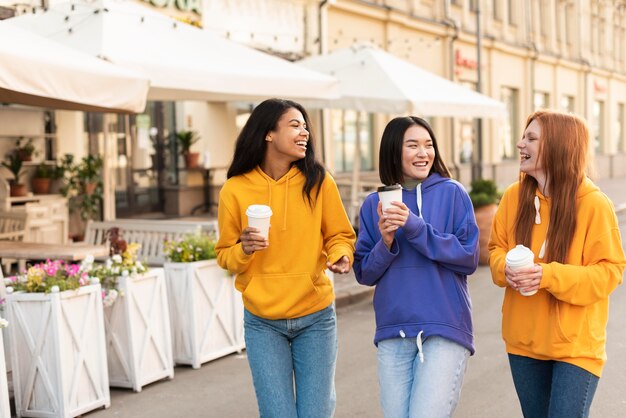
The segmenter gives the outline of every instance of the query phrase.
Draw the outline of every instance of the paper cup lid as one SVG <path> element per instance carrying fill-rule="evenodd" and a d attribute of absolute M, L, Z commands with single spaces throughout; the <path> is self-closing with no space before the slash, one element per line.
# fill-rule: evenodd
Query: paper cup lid
<path fill-rule="evenodd" d="M 254 204 L 256 205 L 251 205 L 247 208 L 246 213 L 247 217 L 260 218 L 264 218 L 271 217 L 272 213 L 272 211 L 270 207 L 266 205 L 258 205 Z"/>
<path fill-rule="evenodd" d="M 518 245 L 512 249 L 507 253 L 506 258 L 506 263 L 509 265 L 518 265 L 526 263 L 530 261 L 531 263 L 534 259 L 534 253 L 528 248 L 523 245 Z"/>
<path fill-rule="evenodd" d="M 383 192 L 397 190 L 402 188 L 403 187 L 399 184 L 393 184 L 395 185 L 381 186 L 377 188 L 377 192 Z"/>

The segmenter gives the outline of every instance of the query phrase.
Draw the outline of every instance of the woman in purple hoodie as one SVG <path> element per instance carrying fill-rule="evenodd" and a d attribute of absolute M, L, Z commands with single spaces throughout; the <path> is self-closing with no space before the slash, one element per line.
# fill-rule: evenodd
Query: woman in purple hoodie
<path fill-rule="evenodd" d="M 467 276 L 475 271 L 478 263 L 478 231 L 471 202 L 463 186 L 450 178 L 450 174 L 439 153 L 434 133 L 426 121 L 417 117 L 398 117 L 389 122 L 383 134 L 380 147 L 379 174 L 383 185 L 402 184 L 402 202 L 392 202 L 392 207 L 383 211 L 377 192 L 368 195 L 360 211 L 360 227 L 355 256 L 354 269 L 359 283 L 376 287 L 374 298 L 376 329 L 374 341 L 378 348 L 378 369 L 382 408 L 386 418 L 449 417 L 453 413 L 458 401 L 468 358 L 474 352 L 470 297 L 467 286 Z"/>

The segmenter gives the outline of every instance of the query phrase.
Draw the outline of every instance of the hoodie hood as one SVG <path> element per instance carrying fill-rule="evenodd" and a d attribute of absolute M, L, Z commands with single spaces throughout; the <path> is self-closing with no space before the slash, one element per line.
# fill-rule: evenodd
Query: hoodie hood
<path fill-rule="evenodd" d="M 253 170 L 243 175 L 243 177 L 253 185 L 267 186 L 267 200 L 265 204 L 271 207 L 273 206 L 273 195 L 272 191 L 277 187 L 284 187 L 285 196 L 289 195 L 289 188 L 295 186 L 295 182 L 301 189 L 303 182 L 303 177 L 299 169 L 294 164 L 286 174 L 277 180 L 274 179 L 268 175 L 258 166 Z M 285 198 L 283 204 L 283 216 L 281 230 L 287 230 L 287 221 L 288 205 L 289 199 Z M 299 175 L 301 179 L 296 179 Z"/>

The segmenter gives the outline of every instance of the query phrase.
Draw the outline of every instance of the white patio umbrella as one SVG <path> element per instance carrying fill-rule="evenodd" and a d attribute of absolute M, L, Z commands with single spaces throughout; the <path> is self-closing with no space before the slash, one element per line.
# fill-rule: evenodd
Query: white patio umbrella
<path fill-rule="evenodd" d="M 361 111 L 399 114 L 409 113 L 424 116 L 506 118 L 507 110 L 503 103 L 422 69 L 389 53 L 369 45 L 360 44 L 324 55 L 310 57 L 297 63 L 302 66 L 329 74 L 339 79 L 340 98 L 336 100 L 312 100 L 304 102 L 305 106 L 352 109 Z M 351 192 L 351 204 L 349 211 L 352 220 L 356 218 L 357 195 L 360 167 L 360 133 L 358 129 L 355 140 Z"/>
<path fill-rule="evenodd" d="M 146 77 L 135 71 L 116 66 L 94 57 L 32 33 L 16 26 L 7 21 L 0 21 L 0 71 L 0 102 L 74 110 L 142 112 L 145 107 L 149 83 Z"/>
<path fill-rule="evenodd" d="M 333 77 L 301 67 L 287 61 L 236 43 L 201 29 L 178 22 L 135 2 L 115 0 L 99 0 L 54 4 L 45 12 L 23 15 L 10 19 L 21 26 L 64 44 L 128 68 L 140 70 L 147 75 L 151 83 L 148 99 L 159 100 L 201 100 L 212 101 L 255 100 L 268 97 L 307 98 L 327 98 L 337 97 L 337 81 Z"/>
<path fill-rule="evenodd" d="M 407 113 L 426 116 L 505 118 L 508 111 L 503 103 L 427 71 L 384 51 L 369 45 L 357 45 L 350 48 L 342 49 L 325 55 L 315 56 L 299 61 L 298 65 L 334 76 L 339 80 L 339 99 L 330 101 L 306 101 L 309 106 L 337 108 L 347 108 L 363 111 L 398 114 Z"/>

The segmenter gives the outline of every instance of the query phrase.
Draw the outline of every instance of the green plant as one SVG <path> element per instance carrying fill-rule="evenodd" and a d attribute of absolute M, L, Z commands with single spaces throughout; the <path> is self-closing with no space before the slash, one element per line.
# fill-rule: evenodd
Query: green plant
<path fill-rule="evenodd" d="M 94 266 L 91 274 L 99 279 L 103 290 L 103 306 L 112 306 L 119 294 L 118 285 L 118 278 L 121 276 L 134 276 L 145 272 L 148 270 L 146 266 L 138 260 L 137 254 L 140 247 L 138 243 L 127 243 L 122 239 L 119 228 L 112 228 L 106 233 L 109 240 L 110 257 L 103 264 Z"/>
<path fill-rule="evenodd" d="M 476 180 L 471 183 L 471 189 L 469 193 L 472 204 L 475 209 L 492 204 L 498 203 L 501 194 L 498 192 L 496 183 L 492 180 L 484 179 L 479 180 Z"/>
<path fill-rule="evenodd" d="M 30 160 L 34 154 L 36 156 L 36 150 L 32 138 L 29 138 L 23 145 L 22 142 L 26 138 L 22 137 L 19 137 L 16 143 L 16 150 L 18 155 L 24 160 Z"/>
<path fill-rule="evenodd" d="M 79 180 L 83 183 L 98 182 L 101 175 L 100 171 L 103 165 L 103 159 L 98 155 L 88 155 L 82 159 L 78 166 L 76 170 L 76 174 Z"/>
<path fill-rule="evenodd" d="M 60 291 L 77 289 L 82 286 L 90 284 L 90 277 L 89 273 L 93 259 L 84 260 L 81 264 L 70 264 L 64 261 L 48 261 L 30 266 L 27 271 L 22 274 L 15 276 L 6 278 L 5 284 L 17 291 L 23 291 L 29 293 L 50 293 L 55 285 Z"/>
<path fill-rule="evenodd" d="M 53 168 L 49 166 L 44 163 L 40 163 L 36 168 L 34 174 L 34 178 L 43 179 L 48 179 L 52 178 L 53 174 Z"/>
<path fill-rule="evenodd" d="M 216 240 L 214 234 L 208 234 L 199 230 L 194 233 L 185 235 L 184 237 L 176 240 L 166 240 L 164 243 L 164 252 L 167 259 L 172 262 L 192 262 L 217 258 L 215 250 Z"/>
<path fill-rule="evenodd" d="M 7 159 L 1 163 L 5 167 L 14 175 L 14 179 L 10 181 L 14 184 L 19 184 L 19 180 L 21 173 L 23 162 L 19 156 L 17 152 L 12 152 L 7 155 Z"/>
<path fill-rule="evenodd" d="M 178 131 L 176 135 L 178 142 L 181 147 L 181 151 L 184 155 L 184 153 L 189 153 L 192 145 L 202 139 L 196 131 Z"/>

